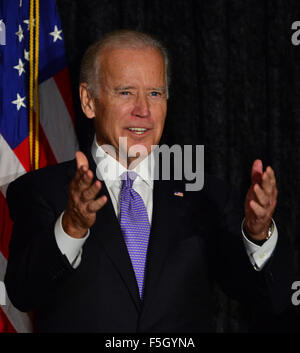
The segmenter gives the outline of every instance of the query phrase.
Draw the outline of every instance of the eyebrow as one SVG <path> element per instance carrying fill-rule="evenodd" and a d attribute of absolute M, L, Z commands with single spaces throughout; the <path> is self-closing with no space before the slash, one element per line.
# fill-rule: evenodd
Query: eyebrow
<path fill-rule="evenodd" d="M 151 90 L 164 92 L 167 90 L 163 87 L 154 87 L 149 90 Z"/>
<path fill-rule="evenodd" d="M 114 88 L 115 91 L 120 91 L 124 90 L 135 89 L 135 87 L 131 86 L 122 86 Z"/>
<path fill-rule="evenodd" d="M 125 90 L 136 89 L 136 87 L 132 86 L 120 86 L 122 87 L 117 87 L 113 89 L 116 91 L 121 91 Z M 149 90 L 154 90 L 164 92 L 167 90 L 163 87 L 151 87 L 153 88 L 149 88 Z"/>

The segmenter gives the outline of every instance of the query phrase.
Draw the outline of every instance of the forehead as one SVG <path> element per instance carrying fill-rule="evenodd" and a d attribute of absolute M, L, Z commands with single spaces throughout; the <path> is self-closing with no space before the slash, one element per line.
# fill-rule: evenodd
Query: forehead
<path fill-rule="evenodd" d="M 108 48 L 103 50 L 100 55 L 99 62 L 101 68 L 101 72 L 107 77 L 116 78 L 131 76 L 148 76 L 154 79 L 164 79 L 165 73 L 165 64 L 163 55 L 158 49 L 146 47 L 137 49 L 127 48 Z"/>

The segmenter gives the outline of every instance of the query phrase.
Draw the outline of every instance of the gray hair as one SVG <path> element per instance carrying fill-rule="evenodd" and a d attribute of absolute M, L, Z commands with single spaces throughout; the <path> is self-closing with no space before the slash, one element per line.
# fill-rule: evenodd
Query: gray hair
<path fill-rule="evenodd" d="M 160 51 L 163 57 L 165 66 L 165 79 L 167 90 L 167 98 L 169 94 L 170 77 L 169 58 L 167 50 L 162 43 L 148 34 L 141 32 L 130 30 L 116 30 L 118 31 L 111 32 L 107 34 L 88 48 L 83 57 L 80 69 L 80 83 L 86 83 L 88 89 L 94 98 L 97 97 L 99 86 L 99 75 L 101 75 L 100 62 L 100 56 L 101 52 L 108 48 L 120 48 L 133 49 L 154 48 Z"/>

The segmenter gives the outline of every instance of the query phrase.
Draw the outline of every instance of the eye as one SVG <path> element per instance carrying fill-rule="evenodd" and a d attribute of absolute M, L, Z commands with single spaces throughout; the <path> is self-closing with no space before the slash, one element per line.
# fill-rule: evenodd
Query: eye
<path fill-rule="evenodd" d="M 128 91 L 120 91 L 120 93 L 119 91 L 120 95 L 124 96 L 128 96 L 132 93 Z"/>
<path fill-rule="evenodd" d="M 150 94 L 150 96 L 154 97 L 158 97 L 162 95 L 162 93 L 158 91 L 151 91 Z"/>

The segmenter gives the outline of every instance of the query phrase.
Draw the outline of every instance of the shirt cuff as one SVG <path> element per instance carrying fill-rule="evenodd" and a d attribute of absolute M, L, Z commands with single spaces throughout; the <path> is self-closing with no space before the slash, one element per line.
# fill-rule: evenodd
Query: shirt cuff
<path fill-rule="evenodd" d="M 276 246 L 278 237 L 278 233 L 276 225 L 273 219 L 272 221 L 274 226 L 272 236 L 267 240 L 260 246 L 250 241 L 246 236 L 243 229 L 244 220 L 242 223 L 242 227 L 243 241 L 249 258 L 255 270 L 259 271 L 263 268 L 267 261 L 271 256 Z"/>
<path fill-rule="evenodd" d="M 81 261 L 82 248 L 90 233 L 89 229 L 87 233 L 83 238 L 78 239 L 70 236 L 63 230 L 62 223 L 62 219 L 64 211 L 57 220 L 55 226 L 54 232 L 57 244 L 62 254 L 64 254 L 68 259 L 73 268 L 77 268 Z"/>

